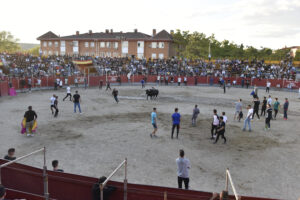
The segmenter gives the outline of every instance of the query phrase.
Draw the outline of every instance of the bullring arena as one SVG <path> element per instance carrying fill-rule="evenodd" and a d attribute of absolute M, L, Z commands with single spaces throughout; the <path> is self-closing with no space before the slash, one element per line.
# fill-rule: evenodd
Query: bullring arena
<path fill-rule="evenodd" d="M 64 88 L 57 91 L 49 90 L 34 91 L 30 93 L 21 93 L 14 97 L 4 97 L 0 99 L 1 134 L 0 149 L 4 156 L 8 148 L 12 147 L 16 148 L 16 156 L 20 156 L 46 145 L 47 151 L 47 165 L 51 167 L 51 161 L 57 158 L 66 173 L 73 173 L 95 177 L 110 174 L 119 163 L 126 157 L 128 158 L 128 179 L 130 183 L 146 184 L 171 187 L 177 187 L 176 166 L 175 160 L 178 156 L 178 149 L 184 149 L 191 162 L 190 183 L 192 190 L 211 191 L 220 191 L 224 189 L 226 168 L 229 168 L 239 194 L 286 199 L 297 199 L 300 195 L 299 175 L 300 159 L 300 135 L 299 128 L 300 105 L 297 93 L 271 90 L 270 95 L 278 98 L 282 105 L 285 97 L 289 98 L 290 103 L 288 120 L 284 122 L 281 109 L 277 120 L 272 120 L 270 131 L 264 131 L 264 118 L 252 121 L 253 132 L 242 132 L 243 122 L 233 121 L 234 103 L 239 98 L 243 98 L 243 110 L 246 114 L 246 105 L 252 104 L 251 89 L 229 88 L 225 95 L 220 87 L 198 86 L 155 86 L 159 91 L 159 97 L 155 100 L 146 100 L 145 91 L 140 85 L 134 85 L 116 86 L 111 86 L 119 90 L 119 105 L 114 100 L 110 91 L 100 90 L 98 88 L 78 89 L 82 99 L 81 106 L 83 114 L 73 113 L 73 103 L 68 100 L 62 101 L 66 93 Z M 227 145 L 220 142 L 214 145 L 209 138 L 212 118 L 212 111 L 215 107 L 220 114 L 223 110 L 228 117 L 226 128 Z M 38 128 L 36 137 L 27 137 L 20 134 L 20 124 L 25 111 L 30 104 L 38 114 Z M 175 107 L 179 108 L 182 119 L 179 139 L 171 139 L 171 116 Z M 150 114 L 153 107 L 157 108 L 158 122 L 158 138 L 151 139 L 149 135 L 153 130 L 150 119 Z M 54 94 L 58 95 L 60 113 L 57 118 L 53 118 L 50 109 L 50 97 Z M 38 167 L 42 167 L 42 155 L 36 155 L 29 159 L 21 162 Z M 191 114 L 195 104 L 199 104 L 200 112 L 196 127 L 191 126 Z M 123 172 L 119 172 L 112 180 L 122 181 Z M 259 89 L 259 94 L 261 98 L 266 95 L 264 89 Z M 155 85 L 145 85 L 147 89 Z M 76 90 L 72 87 L 72 94 Z"/>

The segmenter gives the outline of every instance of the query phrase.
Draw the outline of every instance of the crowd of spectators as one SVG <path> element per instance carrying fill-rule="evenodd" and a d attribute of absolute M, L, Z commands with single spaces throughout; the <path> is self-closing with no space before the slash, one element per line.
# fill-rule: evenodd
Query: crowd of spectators
<path fill-rule="evenodd" d="M 174 58 L 168 59 L 159 59 L 155 60 L 149 59 L 121 58 L 113 58 L 89 57 L 83 56 L 79 57 L 61 56 L 53 56 L 43 57 L 19 54 L 0 54 L 0 58 L 5 66 L 3 72 L 8 75 L 20 77 L 29 76 L 49 76 L 53 75 L 62 76 L 67 76 L 79 74 L 80 70 L 73 61 L 76 60 L 92 60 L 95 68 L 96 69 L 94 73 L 97 75 L 102 75 L 109 72 L 112 75 L 122 75 L 133 74 L 174 76 L 178 75 L 191 76 L 202 76 L 227 77 L 234 77 L 238 76 L 243 77 L 260 78 L 277 79 L 286 78 L 294 81 L 296 73 L 296 67 L 294 67 L 290 61 L 282 61 L 278 64 L 267 64 L 262 60 L 236 60 L 220 59 L 212 62 L 198 59 L 197 60 L 179 59 Z"/>

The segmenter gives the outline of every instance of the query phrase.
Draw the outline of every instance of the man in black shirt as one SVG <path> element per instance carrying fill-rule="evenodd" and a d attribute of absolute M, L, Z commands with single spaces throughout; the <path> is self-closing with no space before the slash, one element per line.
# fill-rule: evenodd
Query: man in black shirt
<path fill-rule="evenodd" d="M 114 88 L 112 94 L 113 95 L 116 102 L 118 103 L 119 102 L 118 97 L 118 90 Z"/>
<path fill-rule="evenodd" d="M 15 151 L 15 149 L 14 148 L 10 148 L 9 150 L 8 148 L 8 155 L 5 156 L 4 159 L 7 160 L 11 161 L 16 159 L 16 157 L 14 157 Z"/>
<path fill-rule="evenodd" d="M 53 171 L 58 172 L 65 172 L 61 169 L 58 169 L 58 162 L 59 164 L 58 160 L 54 160 L 52 161 Z"/>
<path fill-rule="evenodd" d="M 103 183 L 106 179 L 106 177 L 102 176 L 97 183 L 94 184 L 92 190 L 92 200 L 99 200 L 100 198 L 100 184 Z M 116 190 L 116 188 L 111 186 L 105 186 L 103 190 L 103 200 L 108 200 L 111 193 Z"/>
<path fill-rule="evenodd" d="M 58 115 L 59 110 L 58 107 L 58 96 L 56 96 L 55 99 L 54 104 L 55 112 L 54 117 L 57 117 Z"/>
<path fill-rule="evenodd" d="M 256 97 L 253 102 L 254 102 L 254 106 L 253 110 L 255 110 L 253 112 L 252 119 L 254 119 L 254 115 L 256 114 L 259 120 L 260 118 L 258 112 L 259 112 L 259 108 L 260 102 L 259 97 Z"/>
<path fill-rule="evenodd" d="M 265 121 L 265 130 L 269 130 L 270 128 L 270 122 L 272 118 L 272 109 L 270 104 L 267 104 L 267 115 Z"/>
<path fill-rule="evenodd" d="M 37 116 L 36 112 L 32 110 L 32 106 L 29 106 L 28 109 L 29 110 L 25 112 L 24 117 L 25 119 L 26 117 L 26 130 L 27 136 L 33 136 L 32 129 L 34 122 L 37 118 Z"/>
<path fill-rule="evenodd" d="M 222 137 L 224 140 L 224 145 L 226 142 L 226 137 L 224 136 L 225 130 L 225 122 L 223 120 L 223 116 L 221 116 L 219 117 L 220 121 L 220 124 L 217 130 L 217 136 L 215 141 L 214 144 L 216 144 L 220 136 L 222 136 Z"/>
<path fill-rule="evenodd" d="M 264 98 L 261 109 L 261 117 L 263 114 L 263 112 L 265 117 L 265 114 L 267 104 L 267 100 L 265 96 Z"/>
<path fill-rule="evenodd" d="M 80 94 L 79 96 L 78 92 L 77 90 L 73 96 L 74 108 L 74 113 L 76 113 L 76 107 L 78 107 L 79 111 L 79 113 L 81 113 L 80 102 Z"/>

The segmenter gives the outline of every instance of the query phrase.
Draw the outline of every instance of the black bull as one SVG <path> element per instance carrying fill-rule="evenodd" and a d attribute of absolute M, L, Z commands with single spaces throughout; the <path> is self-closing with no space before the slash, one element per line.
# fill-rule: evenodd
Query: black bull
<path fill-rule="evenodd" d="M 151 101 L 152 99 L 156 99 L 159 93 L 160 92 L 156 89 L 148 89 L 146 90 L 147 100 L 148 100 L 149 95 L 150 97 Z"/>

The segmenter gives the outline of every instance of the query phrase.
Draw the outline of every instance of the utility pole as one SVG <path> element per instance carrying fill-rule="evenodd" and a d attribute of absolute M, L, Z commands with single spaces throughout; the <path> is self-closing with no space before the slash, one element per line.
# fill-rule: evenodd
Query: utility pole
<path fill-rule="evenodd" d="M 208 48 L 209 52 L 208 56 L 209 62 L 211 59 L 211 41 L 209 39 L 209 50 Z"/>

